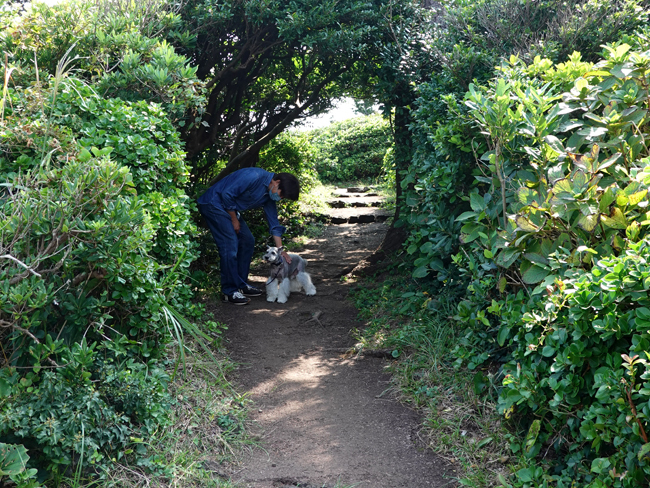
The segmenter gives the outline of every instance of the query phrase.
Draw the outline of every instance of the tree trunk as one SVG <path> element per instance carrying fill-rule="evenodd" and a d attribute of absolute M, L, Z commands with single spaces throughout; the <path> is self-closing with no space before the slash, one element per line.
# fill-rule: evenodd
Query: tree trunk
<path fill-rule="evenodd" d="M 378 262 L 382 260 L 388 255 L 400 249 L 405 241 L 408 234 L 404 225 L 395 228 L 395 223 L 399 221 L 401 217 L 401 209 L 404 204 L 403 199 L 402 178 L 402 171 L 407 170 L 411 164 L 413 149 L 412 137 L 408 127 L 412 119 L 409 107 L 401 106 L 395 108 L 394 134 L 395 150 L 396 192 L 396 204 L 395 215 L 392 224 L 378 249 L 370 256 L 366 260 L 370 265 L 374 265 Z"/>

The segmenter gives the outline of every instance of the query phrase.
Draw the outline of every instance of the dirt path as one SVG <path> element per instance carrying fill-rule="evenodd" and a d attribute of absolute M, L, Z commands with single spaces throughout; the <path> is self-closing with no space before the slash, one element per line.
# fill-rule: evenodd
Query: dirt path
<path fill-rule="evenodd" d="M 391 394 L 389 376 L 383 371 L 386 359 L 345 357 L 339 351 L 352 345 L 350 330 L 364 326 L 356 318 L 357 312 L 346 298 L 350 286 L 338 278 L 357 264 L 378 246 L 386 229 L 383 223 L 333 225 L 327 227 L 322 237 L 310 240 L 300 254 L 309 261 L 308 267 L 317 290 L 315 298 L 294 293 L 286 304 L 268 303 L 263 295 L 242 308 L 224 304 L 217 309 L 217 319 L 228 324 L 227 338 L 233 359 L 241 364 L 236 380 L 243 391 L 248 391 L 255 404 L 253 412 L 254 428 L 261 437 L 261 447 L 253 449 L 232 474 L 232 479 L 242 487 L 261 488 L 298 486 L 305 488 L 357 487 L 362 488 L 411 488 L 455 486 L 453 468 L 430 452 L 419 448 L 419 415 L 397 403 Z M 262 288 L 266 280 L 266 269 L 258 269 L 250 281 Z"/>

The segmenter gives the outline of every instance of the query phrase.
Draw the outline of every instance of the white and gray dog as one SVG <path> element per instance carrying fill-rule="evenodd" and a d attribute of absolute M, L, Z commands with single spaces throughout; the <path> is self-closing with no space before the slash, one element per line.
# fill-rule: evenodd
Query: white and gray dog
<path fill-rule="evenodd" d="M 316 294 L 316 290 L 312 282 L 309 274 L 305 271 L 306 267 L 307 261 L 298 255 L 294 254 L 289 254 L 292 263 L 288 264 L 281 254 L 282 248 L 268 246 L 265 254 L 263 255 L 263 259 L 271 265 L 269 278 L 266 284 L 266 289 L 267 301 L 274 302 L 277 298 L 278 303 L 285 303 L 289 297 L 291 292 L 300 292 L 303 288 L 307 296 L 312 296 Z"/>

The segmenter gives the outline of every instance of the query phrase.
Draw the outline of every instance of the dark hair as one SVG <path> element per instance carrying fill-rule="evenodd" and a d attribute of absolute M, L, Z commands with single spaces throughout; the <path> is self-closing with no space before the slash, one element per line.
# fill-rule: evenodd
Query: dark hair
<path fill-rule="evenodd" d="M 283 198 L 286 198 L 292 200 L 298 200 L 300 191 L 300 184 L 296 176 L 290 173 L 277 173 L 273 176 L 273 180 L 279 180 L 279 184 L 278 188 L 281 192 Z"/>

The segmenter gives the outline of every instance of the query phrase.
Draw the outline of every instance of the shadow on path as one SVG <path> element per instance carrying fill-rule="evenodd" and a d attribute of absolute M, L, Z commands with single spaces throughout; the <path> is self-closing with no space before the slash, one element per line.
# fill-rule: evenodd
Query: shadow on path
<path fill-rule="evenodd" d="M 255 423 L 254 430 L 261 436 L 261 447 L 247 454 L 231 478 L 243 487 L 258 488 L 297 486 L 305 488 L 327 487 L 392 488 L 455 487 L 453 466 L 424 448 L 418 437 L 420 419 L 417 413 L 404 407 L 394 399 L 390 389 L 390 376 L 383 371 L 386 359 L 345 357 L 339 351 L 352 345 L 350 331 L 363 325 L 356 320 L 357 312 L 346 298 L 350 286 L 338 278 L 358 263 L 379 245 L 386 229 L 382 223 L 329 226 L 321 237 L 308 242 L 300 254 L 309 260 L 308 269 L 317 288 L 315 298 L 294 293 L 286 304 L 268 303 L 262 295 L 243 308 L 224 304 L 216 310 L 217 319 L 228 325 L 227 337 L 231 355 L 240 365 L 236 380 L 242 390 L 248 391 L 255 404 L 252 417 Z M 266 279 L 263 268 L 251 281 L 262 287 Z"/>

